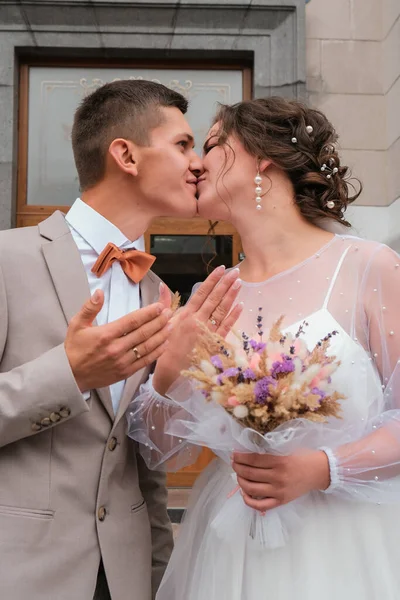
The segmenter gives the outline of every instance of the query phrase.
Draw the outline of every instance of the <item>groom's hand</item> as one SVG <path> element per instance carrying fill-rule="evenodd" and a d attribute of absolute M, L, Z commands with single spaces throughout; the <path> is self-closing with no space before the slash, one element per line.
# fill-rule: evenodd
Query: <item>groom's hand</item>
<path fill-rule="evenodd" d="M 142 368 L 154 362 L 159 358 L 166 347 L 171 330 L 171 326 L 168 322 L 172 314 L 171 310 L 159 302 L 133 312 L 109 324 L 94 327 L 93 322 L 104 304 L 104 297 L 101 291 L 97 290 L 91 298 L 84 304 L 82 308 L 71 320 L 65 341 L 65 349 L 73 373 L 78 386 L 82 392 L 96 388 L 102 388 L 129 377 Z"/>

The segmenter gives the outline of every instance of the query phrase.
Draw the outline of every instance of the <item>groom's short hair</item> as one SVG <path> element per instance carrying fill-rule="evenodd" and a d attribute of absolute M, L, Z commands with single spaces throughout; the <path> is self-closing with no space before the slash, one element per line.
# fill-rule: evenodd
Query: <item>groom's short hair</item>
<path fill-rule="evenodd" d="M 176 107 L 185 115 L 188 105 L 187 100 L 180 94 L 159 83 L 143 80 L 120 80 L 103 85 L 85 98 L 76 111 L 72 131 L 72 145 L 81 191 L 85 190 L 97 184 L 104 178 L 107 154 L 109 146 L 114 139 L 121 138 L 129 139 L 138 145 L 148 145 L 150 141 L 150 133 L 152 129 L 163 123 L 162 107 Z"/>

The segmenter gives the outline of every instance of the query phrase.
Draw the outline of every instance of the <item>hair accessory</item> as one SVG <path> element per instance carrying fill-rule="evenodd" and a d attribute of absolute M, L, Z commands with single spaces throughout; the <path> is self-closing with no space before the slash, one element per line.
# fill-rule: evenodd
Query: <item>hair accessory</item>
<path fill-rule="evenodd" d="M 296 137 L 292 137 L 291 141 L 293 144 L 297 144 L 297 140 L 298 141 Z"/>
<path fill-rule="evenodd" d="M 312 134 L 313 132 L 313 127 L 311 125 L 307 125 L 306 128 L 306 130 L 308 134 Z"/>
<path fill-rule="evenodd" d="M 320 170 L 321 172 L 326 173 L 327 173 L 326 176 L 327 179 L 331 179 L 332 175 L 334 175 L 339 172 L 337 167 L 335 167 L 332 169 L 331 167 L 324 163 L 321 167 Z"/>
<path fill-rule="evenodd" d="M 324 147 L 324 151 L 327 152 L 331 153 L 335 152 L 335 146 L 333 144 L 329 144 Z"/>
<path fill-rule="evenodd" d="M 333 209 L 335 206 L 335 202 L 331 200 L 329 201 L 327 201 L 326 205 L 328 209 Z"/>
<path fill-rule="evenodd" d="M 262 181 L 262 177 L 261 176 L 258 167 L 256 177 L 254 178 L 254 182 L 256 185 L 255 189 L 256 199 L 255 197 L 256 203 L 256 207 L 257 211 L 262 209 L 262 204 L 261 206 L 262 199 L 261 195 L 263 190 L 262 189 L 261 185 Z"/>

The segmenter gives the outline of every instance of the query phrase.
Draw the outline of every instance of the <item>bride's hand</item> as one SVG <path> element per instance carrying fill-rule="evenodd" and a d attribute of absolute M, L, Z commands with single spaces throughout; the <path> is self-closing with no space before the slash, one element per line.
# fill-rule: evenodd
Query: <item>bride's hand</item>
<path fill-rule="evenodd" d="M 234 269 L 225 274 L 223 268 L 217 268 L 199 287 L 185 306 L 177 311 L 171 320 L 172 326 L 172 332 L 169 339 L 169 345 L 157 362 L 153 379 L 153 386 L 158 393 L 164 395 L 178 377 L 181 371 L 189 366 L 189 358 L 196 341 L 198 322 L 207 324 L 210 329 L 225 337 L 238 318 L 243 307 L 239 304 L 232 308 L 241 287 L 238 269 Z"/>
<path fill-rule="evenodd" d="M 234 453 L 232 466 L 237 475 L 238 483 L 242 491 L 244 502 L 249 506 L 261 512 L 269 510 L 292 501 L 314 490 L 324 490 L 330 485 L 329 464 L 326 455 L 323 451 L 310 451 L 310 452 L 285 456 L 276 456 L 265 454 L 250 454 Z"/>

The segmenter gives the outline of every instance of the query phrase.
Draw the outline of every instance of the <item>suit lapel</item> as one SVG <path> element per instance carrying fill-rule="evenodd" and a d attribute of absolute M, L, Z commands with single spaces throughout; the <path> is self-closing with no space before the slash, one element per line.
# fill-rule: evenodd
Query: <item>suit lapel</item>
<path fill-rule="evenodd" d="M 51 276 L 63 312 L 68 325 L 73 316 L 78 312 L 90 295 L 88 280 L 81 260 L 79 251 L 74 241 L 69 228 L 62 213 L 57 211 L 38 226 L 40 235 L 47 240 L 42 246 L 42 252 Z M 109 387 L 97 390 L 101 400 L 112 420 L 114 420 L 114 415 Z"/>
<path fill-rule="evenodd" d="M 138 388 L 148 377 L 150 370 L 149 368 L 143 368 L 126 380 L 124 389 L 115 420 L 116 424 L 125 413 Z M 159 296 L 159 287 L 160 279 L 153 272 L 149 271 L 147 275 L 143 279 L 140 285 L 141 299 L 141 307 L 144 307 L 157 301 Z"/>
<path fill-rule="evenodd" d="M 78 312 L 90 295 L 88 280 L 80 256 L 79 251 L 73 239 L 68 226 L 61 213 L 55 213 L 38 227 L 41 235 L 49 240 L 42 245 L 42 251 L 50 273 L 58 297 L 67 323 L 68 324 L 73 316 Z"/>

